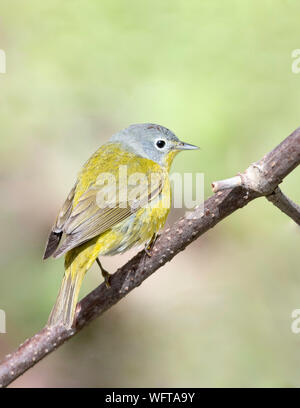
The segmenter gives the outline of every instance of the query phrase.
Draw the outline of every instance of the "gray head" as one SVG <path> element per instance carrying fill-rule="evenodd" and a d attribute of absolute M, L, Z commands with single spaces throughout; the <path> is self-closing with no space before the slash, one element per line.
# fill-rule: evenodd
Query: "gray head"
<path fill-rule="evenodd" d="M 198 147 L 181 141 L 168 129 L 162 126 L 155 124 L 151 124 L 135 124 L 128 127 L 113 135 L 110 140 L 111 143 L 120 143 L 124 149 L 137 155 L 151 160 L 163 166 L 167 164 L 168 158 L 172 160 L 176 153 L 183 150 L 191 150 L 198 149 Z"/>

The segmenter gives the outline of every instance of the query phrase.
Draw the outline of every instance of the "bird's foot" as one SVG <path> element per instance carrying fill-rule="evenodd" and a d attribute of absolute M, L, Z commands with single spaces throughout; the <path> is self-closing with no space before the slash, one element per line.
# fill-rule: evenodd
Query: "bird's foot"
<path fill-rule="evenodd" d="M 151 257 L 152 255 L 152 253 L 151 252 L 154 245 L 157 239 L 158 235 L 158 234 L 155 233 L 150 240 L 151 241 L 148 241 L 145 245 L 145 246 L 144 250 L 148 257 Z"/>
<path fill-rule="evenodd" d="M 112 275 L 113 274 L 108 273 L 105 269 L 104 271 L 103 269 L 102 274 L 103 277 L 107 288 L 110 288 L 111 287 L 111 283 L 110 283 Z"/>
<path fill-rule="evenodd" d="M 112 275 L 113 274 L 111 274 L 103 268 L 101 264 L 99 259 L 97 258 L 96 260 L 99 267 L 100 267 L 101 273 L 103 277 L 107 288 L 109 288 L 111 287 L 111 283 L 110 283 Z"/>

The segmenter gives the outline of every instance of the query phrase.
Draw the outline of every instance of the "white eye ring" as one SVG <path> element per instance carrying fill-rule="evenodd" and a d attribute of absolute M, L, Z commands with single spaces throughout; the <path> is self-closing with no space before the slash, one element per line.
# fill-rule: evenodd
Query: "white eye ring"
<path fill-rule="evenodd" d="M 155 141 L 155 146 L 160 150 L 162 150 L 166 145 L 166 144 L 165 140 L 161 139 L 159 139 Z"/>

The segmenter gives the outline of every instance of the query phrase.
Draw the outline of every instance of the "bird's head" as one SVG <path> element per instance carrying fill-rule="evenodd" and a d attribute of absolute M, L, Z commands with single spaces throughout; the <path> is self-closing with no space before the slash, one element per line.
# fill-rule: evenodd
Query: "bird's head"
<path fill-rule="evenodd" d="M 137 155 L 151 160 L 164 167 L 169 168 L 176 154 L 184 150 L 196 150 L 198 147 L 181 141 L 168 129 L 162 126 L 155 124 L 151 124 L 134 124 L 112 136 L 110 140 L 111 143 L 120 143 L 124 149 Z"/>

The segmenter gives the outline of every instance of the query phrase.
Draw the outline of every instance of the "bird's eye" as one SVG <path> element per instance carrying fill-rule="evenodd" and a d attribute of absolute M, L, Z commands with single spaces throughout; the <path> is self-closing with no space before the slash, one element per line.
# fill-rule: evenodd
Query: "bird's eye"
<path fill-rule="evenodd" d="M 166 142 L 163 140 L 159 140 L 156 142 L 156 146 L 160 149 L 161 149 L 165 146 Z"/>

